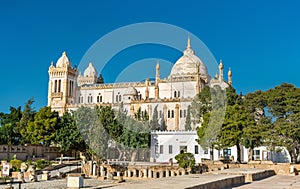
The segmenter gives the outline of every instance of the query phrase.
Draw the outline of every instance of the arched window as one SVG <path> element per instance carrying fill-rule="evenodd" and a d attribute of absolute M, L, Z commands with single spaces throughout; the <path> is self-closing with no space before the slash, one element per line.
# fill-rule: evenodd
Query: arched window
<path fill-rule="evenodd" d="M 71 96 L 71 80 L 69 80 L 69 88 L 68 95 Z"/>
<path fill-rule="evenodd" d="M 97 97 L 97 103 L 102 102 L 102 96 L 100 92 Z"/>
<path fill-rule="evenodd" d="M 175 99 L 177 96 L 176 95 L 176 91 L 174 91 L 174 95 Z"/>
<path fill-rule="evenodd" d="M 58 80 L 58 92 L 61 92 L 61 80 Z"/>
<path fill-rule="evenodd" d="M 170 110 L 168 110 L 168 118 L 170 118 Z"/>
<path fill-rule="evenodd" d="M 118 95 L 116 95 L 116 102 L 118 102 Z"/>
<path fill-rule="evenodd" d="M 180 97 L 180 91 L 177 92 L 177 97 Z"/>
<path fill-rule="evenodd" d="M 119 102 L 121 102 L 121 95 L 119 95 Z"/>
<path fill-rule="evenodd" d="M 54 83 L 54 93 L 58 92 L 57 91 L 57 80 L 55 80 Z"/>
<path fill-rule="evenodd" d="M 174 110 L 172 110 L 171 115 L 173 119 L 174 117 Z"/>
<path fill-rule="evenodd" d="M 88 99 L 88 103 L 92 103 L 92 96 L 93 95 L 89 94 Z"/>
<path fill-rule="evenodd" d="M 73 88 L 74 84 L 73 86 L 74 82 L 70 80 L 69 81 L 69 96 L 73 96 L 73 90 L 74 92 Z"/>

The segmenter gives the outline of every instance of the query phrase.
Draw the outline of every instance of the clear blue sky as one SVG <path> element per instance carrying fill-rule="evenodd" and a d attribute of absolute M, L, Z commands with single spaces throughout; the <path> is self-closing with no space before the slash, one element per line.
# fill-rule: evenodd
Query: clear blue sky
<path fill-rule="evenodd" d="M 34 106 L 37 110 L 41 107 L 47 105 L 48 69 L 51 61 L 56 61 L 65 49 L 74 65 L 79 63 L 83 55 L 94 42 L 107 33 L 122 26 L 142 22 L 162 22 L 172 24 L 188 30 L 202 40 L 212 52 L 217 60 L 222 59 L 226 70 L 230 67 L 233 72 L 233 83 L 238 92 L 248 93 L 257 90 L 265 90 L 285 82 L 292 83 L 299 87 L 300 55 L 300 1 L 259 1 L 222 0 L 198 1 L 168 1 L 156 0 L 146 1 L 136 0 L 128 1 L 124 0 L 96 1 L 39 1 L 35 0 L 19 1 L 14 0 L 0 2 L 0 50 L 1 72 L 0 111 L 7 112 L 10 106 L 23 106 L 30 97 L 34 97 L 35 101 Z M 113 75 L 105 74 L 106 80 L 111 82 Z M 171 59 L 175 59 L 179 55 L 170 53 Z"/>

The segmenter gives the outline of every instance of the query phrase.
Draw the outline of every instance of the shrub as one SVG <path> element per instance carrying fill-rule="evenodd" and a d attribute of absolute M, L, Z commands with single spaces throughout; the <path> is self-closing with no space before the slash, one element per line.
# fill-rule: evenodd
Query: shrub
<path fill-rule="evenodd" d="M 20 171 L 20 169 L 22 161 L 17 159 L 12 159 L 11 161 L 10 159 L 11 170 L 15 172 L 16 171 Z"/>
<path fill-rule="evenodd" d="M 50 162 L 43 159 L 39 160 L 36 160 L 35 165 L 36 165 L 36 169 L 39 170 L 44 169 L 44 168 L 49 166 L 52 164 Z"/>
<path fill-rule="evenodd" d="M 195 164 L 195 159 L 193 154 L 191 153 L 182 153 L 177 155 L 176 154 L 175 158 L 177 161 L 180 167 L 185 168 L 185 169 L 189 167 L 192 168 Z"/>

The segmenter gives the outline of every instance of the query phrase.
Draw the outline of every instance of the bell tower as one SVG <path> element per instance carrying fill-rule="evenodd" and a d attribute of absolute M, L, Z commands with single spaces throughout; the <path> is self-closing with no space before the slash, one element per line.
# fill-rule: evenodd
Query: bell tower
<path fill-rule="evenodd" d="M 53 61 L 51 64 L 48 71 L 49 75 L 48 94 L 48 106 L 50 106 L 53 111 L 57 111 L 61 117 L 66 110 L 67 110 L 67 105 L 70 104 L 75 104 L 76 102 L 76 96 L 77 80 L 78 72 L 76 67 L 73 68 L 71 62 L 67 56 L 66 52 L 63 52 L 61 57 L 58 60 L 55 66 L 53 65 Z"/>

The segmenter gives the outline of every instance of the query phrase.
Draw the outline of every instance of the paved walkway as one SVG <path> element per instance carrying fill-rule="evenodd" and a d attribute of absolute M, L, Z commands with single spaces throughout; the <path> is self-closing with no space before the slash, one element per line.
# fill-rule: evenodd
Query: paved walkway
<path fill-rule="evenodd" d="M 167 188 L 176 189 L 192 188 L 195 186 L 199 185 L 204 184 L 218 180 L 223 180 L 231 178 L 238 177 L 239 176 L 233 175 L 225 175 L 221 174 L 217 175 L 213 174 L 203 174 L 201 175 L 184 175 L 180 176 L 163 178 L 157 179 L 146 180 L 146 179 L 142 180 L 130 181 L 128 184 L 127 182 L 121 183 L 115 186 L 109 187 L 112 189 L 135 189 L 139 188 L 150 189 L 169 189 Z"/>
<path fill-rule="evenodd" d="M 249 184 L 247 184 L 237 187 L 232 187 L 232 189 L 300 189 L 300 177 L 299 175 L 295 176 L 277 175 L 258 181 L 255 181 Z"/>
<path fill-rule="evenodd" d="M 182 189 L 201 184 L 208 183 L 212 181 L 218 180 L 222 180 L 227 178 L 236 177 L 235 175 L 211 174 L 202 174 L 200 175 L 187 175 L 157 179 L 135 179 L 127 180 L 123 183 L 117 184 L 113 181 L 108 180 L 102 181 L 95 179 L 84 179 L 84 188 L 100 188 L 123 189 L 134 189 L 138 188 L 161 189 L 165 189 L 169 188 L 176 189 Z M 277 175 L 258 181 L 256 181 L 239 186 L 231 187 L 226 189 L 300 189 L 300 176 L 287 176 Z M 26 183 L 22 184 L 22 189 L 45 189 L 52 188 L 50 189 L 66 188 L 66 179 L 58 179 L 60 180 L 40 181 L 42 182 Z M 4 186 L 0 186 L 0 188 L 4 188 Z"/>

